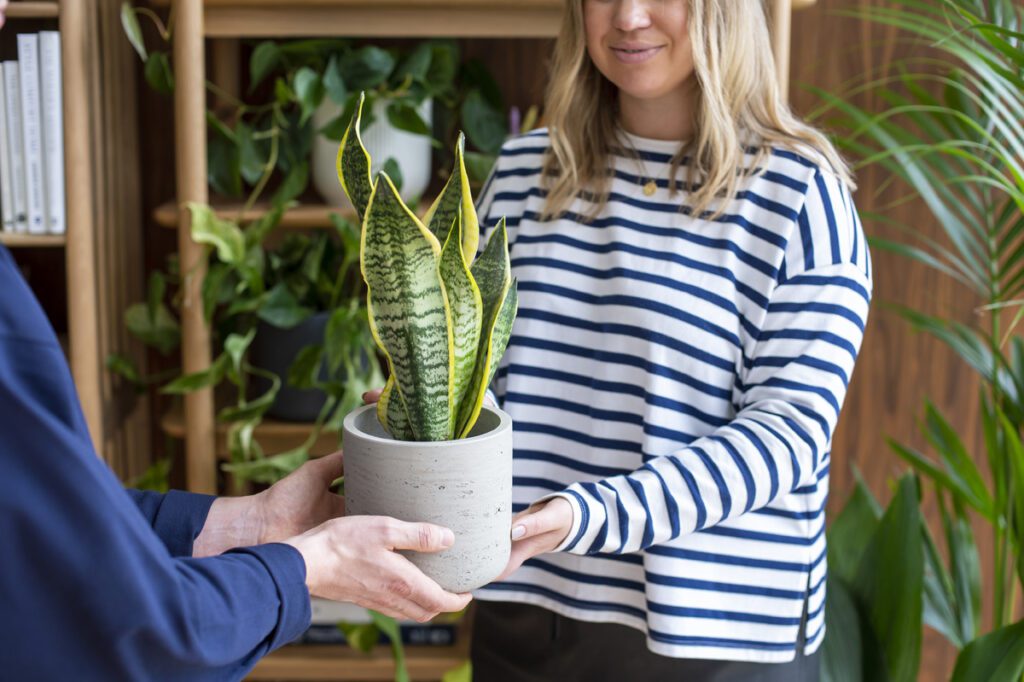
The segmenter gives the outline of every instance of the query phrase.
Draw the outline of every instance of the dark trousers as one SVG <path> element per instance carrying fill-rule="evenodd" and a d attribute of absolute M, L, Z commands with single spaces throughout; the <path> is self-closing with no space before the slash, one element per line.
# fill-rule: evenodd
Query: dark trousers
<path fill-rule="evenodd" d="M 620 624 L 583 622 L 564 617 L 537 606 L 513 603 L 476 601 L 471 650 L 474 682 L 668 682 L 676 680 L 690 682 L 819 682 L 820 650 L 810 656 L 803 656 L 802 627 L 795 660 L 787 663 L 762 663 L 670 658 L 647 650 L 645 635 L 640 631 Z"/>

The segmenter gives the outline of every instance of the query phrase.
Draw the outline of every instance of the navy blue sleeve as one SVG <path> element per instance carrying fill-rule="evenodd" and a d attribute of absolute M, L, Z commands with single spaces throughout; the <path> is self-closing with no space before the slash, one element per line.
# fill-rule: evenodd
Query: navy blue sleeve
<path fill-rule="evenodd" d="M 203 528 L 211 506 L 215 500 L 215 496 L 172 490 L 165 494 L 149 491 L 129 489 L 125 490 L 133 500 L 151 527 L 167 548 L 171 555 L 177 557 L 191 557 L 194 541 Z"/>
<path fill-rule="evenodd" d="M 62 351 L 38 304 L 17 272 L 9 253 L 0 245 L 0 577 L 0 670 L 11 679 L 137 680 L 240 680 L 261 656 L 302 633 L 311 619 L 303 558 L 292 546 L 276 544 L 233 550 L 215 558 L 176 558 L 153 530 L 178 519 L 188 526 L 177 542 L 193 533 L 200 514 L 174 505 L 174 495 L 161 501 L 148 520 L 93 450 Z"/>

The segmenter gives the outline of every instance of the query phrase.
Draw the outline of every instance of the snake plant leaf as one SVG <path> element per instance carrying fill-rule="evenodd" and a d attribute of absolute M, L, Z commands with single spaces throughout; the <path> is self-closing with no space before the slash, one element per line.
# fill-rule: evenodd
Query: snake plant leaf
<path fill-rule="evenodd" d="M 370 172 L 371 159 L 361 140 L 360 129 L 362 110 L 366 94 L 361 92 L 356 110 L 342 139 L 336 161 L 338 179 L 361 220 L 365 217 L 368 203 L 374 187 Z"/>
<path fill-rule="evenodd" d="M 452 391 L 451 432 L 454 438 L 457 417 L 472 382 L 481 333 L 483 316 L 483 306 L 480 292 L 468 266 L 462 248 L 462 213 L 458 210 L 448 230 L 441 257 L 440 270 L 446 293 L 452 321 L 454 378 Z"/>
<path fill-rule="evenodd" d="M 361 243 L 361 271 L 368 288 L 367 305 L 371 332 L 386 358 L 396 383 L 397 391 L 407 409 L 411 430 L 420 442 L 449 439 L 451 394 L 453 379 L 451 315 L 439 269 L 441 245 L 431 232 L 423 225 L 401 200 L 391 179 L 384 173 L 380 173 L 371 194 L 363 224 Z"/>
<path fill-rule="evenodd" d="M 455 161 L 452 172 L 443 189 L 425 215 L 423 221 L 435 236 L 440 240 L 444 240 L 457 214 L 461 209 L 462 217 L 462 244 L 464 257 L 467 263 L 472 263 L 479 245 L 479 224 L 473 201 L 465 164 L 465 136 L 460 132 L 455 151 Z"/>
<path fill-rule="evenodd" d="M 377 404 L 378 419 L 392 437 L 398 440 L 415 440 L 415 435 L 411 429 L 407 412 L 401 397 L 395 390 L 394 376 L 389 376 L 385 387 L 381 394 Z"/>
<path fill-rule="evenodd" d="M 483 327 L 472 382 L 457 423 L 457 435 L 463 438 L 472 428 L 478 418 L 493 370 L 505 349 L 518 302 L 514 286 L 511 274 L 505 219 L 501 218 L 494 230 L 482 254 L 472 266 L 472 274 L 480 290 L 483 307 Z"/>

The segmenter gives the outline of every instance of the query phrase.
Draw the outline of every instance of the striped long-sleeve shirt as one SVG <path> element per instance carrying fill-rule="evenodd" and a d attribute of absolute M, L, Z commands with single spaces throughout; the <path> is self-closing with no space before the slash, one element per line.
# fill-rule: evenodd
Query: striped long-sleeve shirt
<path fill-rule="evenodd" d="M 507 579 L 479 591 L 478 598 L 533 603 L 580 620 L 623 623 L 646 632 L 650 650 L 669 656 L 773 662 L 792 660 L 806 600 L 806 653 L 815 651 L 823 639 L 826 565 L 825 520 L 831 441 L 865 328 L 871 293 L 870 255 L 847 187 L 807 155 L 775 149 L 759 174 L 744 178 L 737 198 L 713 221 L 689 214 L 686 189 L 670 195 L 667 176 L 677 144 L 629 136 L 644 162 L 623 154 L 611 158 L 613 178 L 606 207 L 588 222 L 592 204 L 581 194 L 560 219 L 541 220 L 546 194 L 539 179 L 549 139 L 543 129 L 507 142 L 479 202 L 482 226 L 507 216 L 513 272 L 518 279 L 520 311 L 493 387 L 502 406 L 514 419 L 514 508 L 518 510 L 551 493 L 563 495 L 573 507 L 574 525 L 559 551 L 534 558 Z M 642 192 L 644 170 L 659 179 L 657 192 L 648 197 Z"/>

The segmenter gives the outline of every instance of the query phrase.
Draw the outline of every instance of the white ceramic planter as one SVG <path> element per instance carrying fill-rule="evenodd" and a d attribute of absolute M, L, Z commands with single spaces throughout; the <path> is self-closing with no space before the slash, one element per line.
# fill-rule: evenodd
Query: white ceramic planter
<path fill-rule="evenodd" d="M 386 100 L 377 99 L 374 105 L 374 122 L 361 130 L 361 139 L 372 159 L 371 176 L 375 175 L 389 158 L 394 158 L 402 172 L 403 182 L 400 196 L 406 201 L 422 196 L 431 179 L 431 146 L 429 137 L 409 133 L 393 127 L 388 120 L 386 113 Z M 330 206 L 340 208 L 350 208 L 351 204 L 339 183 L 336 164 L 339 143 L 317 133 L 313 142 L 311 168 L 313 185 Z M 313 114 L 314 129 L 319 130 L 341 114 L 341 107 L 327 96 Z M 432 125 L 432 99 L 426 99 L 417 110 L 428 126 Z"/>
<path fill-rule="evenodd" d="M 508 414 L 493 408 L 484 408 L 469 438 L 450 441 L 432 442 L 399 441 L 392 439 L 378 422 L 375 405 L 368 405 L 354 411 L 345 417 L 343 429 L 346 513 L 352 515 L 383 515 L 413 522 L 429 522 L 452 528 L 456 539 L 452 548 L 436 554 L 407 552 L 410 560 L 445 589 L 460 593 L 481 587 L 497 577 L 506 566 L 510 552 L 512 465 L 512 422 Z"/>

